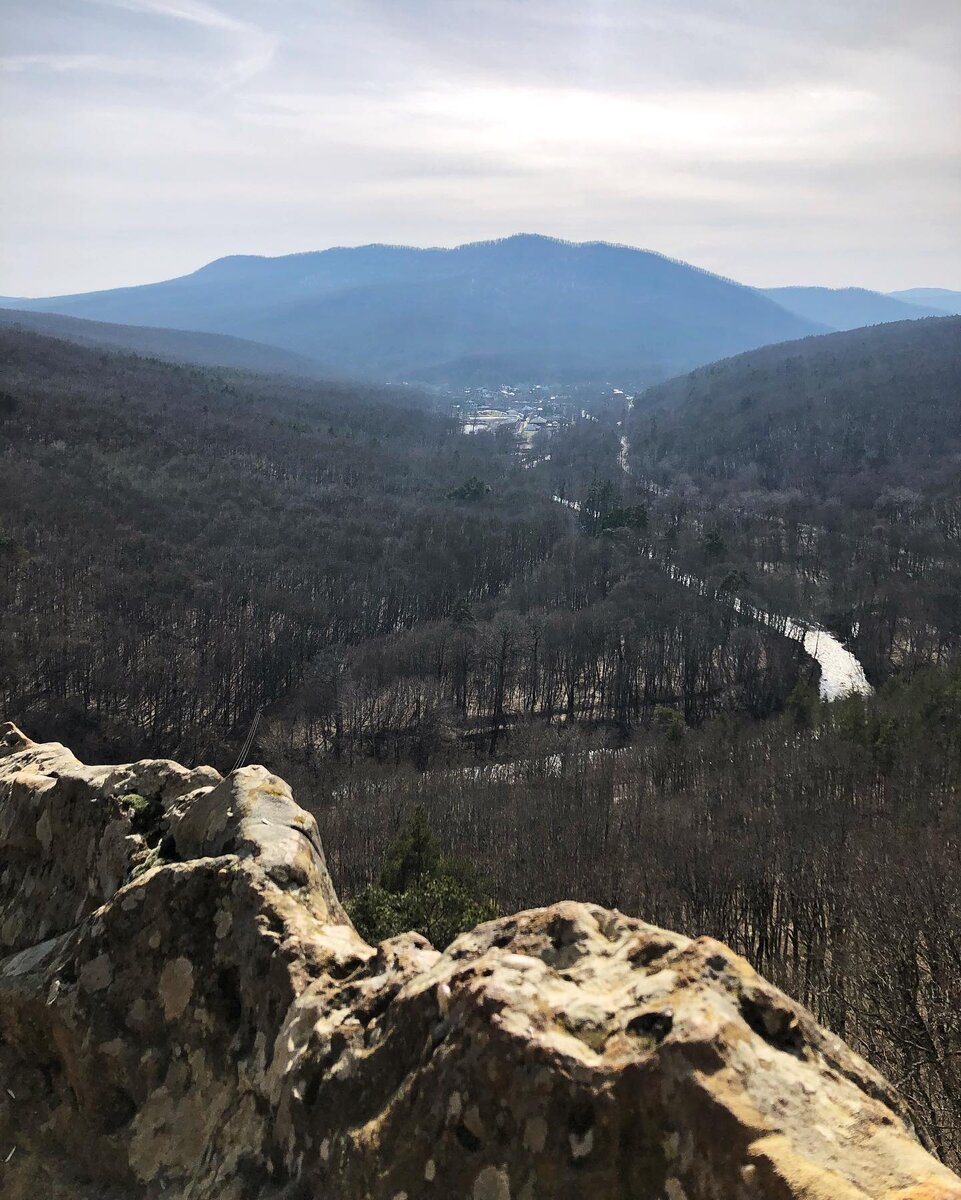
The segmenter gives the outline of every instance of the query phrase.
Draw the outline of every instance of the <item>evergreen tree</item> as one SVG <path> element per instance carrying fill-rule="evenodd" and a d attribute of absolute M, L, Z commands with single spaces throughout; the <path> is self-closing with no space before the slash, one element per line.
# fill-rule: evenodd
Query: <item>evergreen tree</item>
<path fill-rule="evenodd" d="M 367 887 L 347 904 L 348 912 L 362 936 L 373 944 L 410 930 L 421 933 L 442 950 L 459 934 L 497 915 L 497 904 L 484 892 L 480 879 L 469 864 L 443 855 L 438 842 L 430 828 L 426 810 L 420 805 L 389 848 L 378 882 Z"/>

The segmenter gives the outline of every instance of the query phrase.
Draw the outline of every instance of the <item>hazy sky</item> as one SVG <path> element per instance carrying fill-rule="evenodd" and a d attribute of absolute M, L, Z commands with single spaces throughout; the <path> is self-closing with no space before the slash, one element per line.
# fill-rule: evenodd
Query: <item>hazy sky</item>
<path fill-rule="evenodd" d="M 961 287 L 961 0 L 0 0 L 0 294 L 37 295 L 142 282 L 184 273 L 218 256 L 238 252 L 275 254 L 378 240 L 440 246 L 527 230 L 575 239 L 609 239 L 655 249 L 751 283 Z"/>

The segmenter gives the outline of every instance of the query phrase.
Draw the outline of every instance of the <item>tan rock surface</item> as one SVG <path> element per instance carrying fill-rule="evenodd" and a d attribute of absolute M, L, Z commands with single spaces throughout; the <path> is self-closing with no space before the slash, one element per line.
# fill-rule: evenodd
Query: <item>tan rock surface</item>
<path fill-rule="evenodd" d="M 0 1195 L 5 1200 L 182 1197 L 186 1200 L 386 1200 L 465 1197 L 469 1200 L 761 1200 L 961 1200 L 961 1182 L 917 1145 L 899 1097 L 872 1069 L 720 943 L 679 936 L 593 905 L 563 903 L 486 923 L 439 954 L 413 933 L 371 949 L 353 931 L 332 889 L 314 821 L 295 804 L 286 783 L 257 766 L 228 776 L 154 760 L 118 767 L 85 767 L 60 745 L 36 745 L 8 725 L 0 728 Z"/>

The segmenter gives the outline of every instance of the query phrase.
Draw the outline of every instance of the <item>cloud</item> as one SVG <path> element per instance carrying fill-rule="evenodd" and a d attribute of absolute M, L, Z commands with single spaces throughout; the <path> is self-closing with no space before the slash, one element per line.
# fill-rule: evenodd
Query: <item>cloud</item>
<path fill-rule="evenodd" d="M 245 84 L 264 72 L 271 66 L 281 39 L 253 22 L 240 19 L 200 0 L 85 0 L 86 3 L 147 16 L 163 18 L 192 25 L 206 31 L 231 35 L 236 48 L 226 70 L 216 71 L 208 89 L 203 92 L 207 97 L 225 94 Z"/>
<path fill-rule="evenodd" d="M 158 80 L 169 78 L 169 64 L 161 60 L 88 53 L 72 54 L 64 53 L 0 56 L 0 73 L 36 73 L 51 72 L 55 74 L 97 74 L 107 76 L 132 76 L 140 79 L 147 78 Z"/>
<path fill-rule="evenodd" d="M 916 0 L 910 7 L 867 0 L 809 0 L 803 7 L 776 0 L 319 0 L 221 0 L 6 0 L 0 11 L 3 190 L 0 194 L 0 293 L 44 293 L 132 282 L 184 272 L 224 252 L 276 253 L 375 240 L 441 244 L 526 230 L 642 244 L 751 282 L 961 286 L 961 10 L 954 0 Z"/>
<path fill-rule="evenodd" d="M 87 54 L 23 54 L 0 56 L 0 72 L 21 72 L 37 69 L 43 69 L 55 72 L 82 71 L 113 71 L 130 69 L 125 64 L 103 55 Z"/>
<path fill-rule="evenodd" d="M 237 33 L 260 32 L 257 27 L 233 17 L 212 6 L 196 0 L 86 0 L 86 3 L 97 4 L 143 14 L 173 18 L 210 29 L 216 29 Z"/>

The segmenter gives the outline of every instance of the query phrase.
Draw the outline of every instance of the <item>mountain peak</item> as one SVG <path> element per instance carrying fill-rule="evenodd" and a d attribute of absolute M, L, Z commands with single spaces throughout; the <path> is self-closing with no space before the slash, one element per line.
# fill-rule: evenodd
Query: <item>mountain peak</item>
<path fill-rule="evenodd" d="M 617 378 L 634 387 L 742 350 L 822 331 L 822 326 L 791 313 L 754 290 L 654 252 L 606 242 L 575 242 L 524 231 L 500 239 L 468 243 L 448 249 L 373 244 L 280 256 L 234 255 L 217 259 L 188 276 L 142 287 L 35 301 L 21 307 L 120 324 L 167 327 L 238 336 L 320 360 L 341 374 L 387 380 L 453 384 L 554 383 Z"/>

